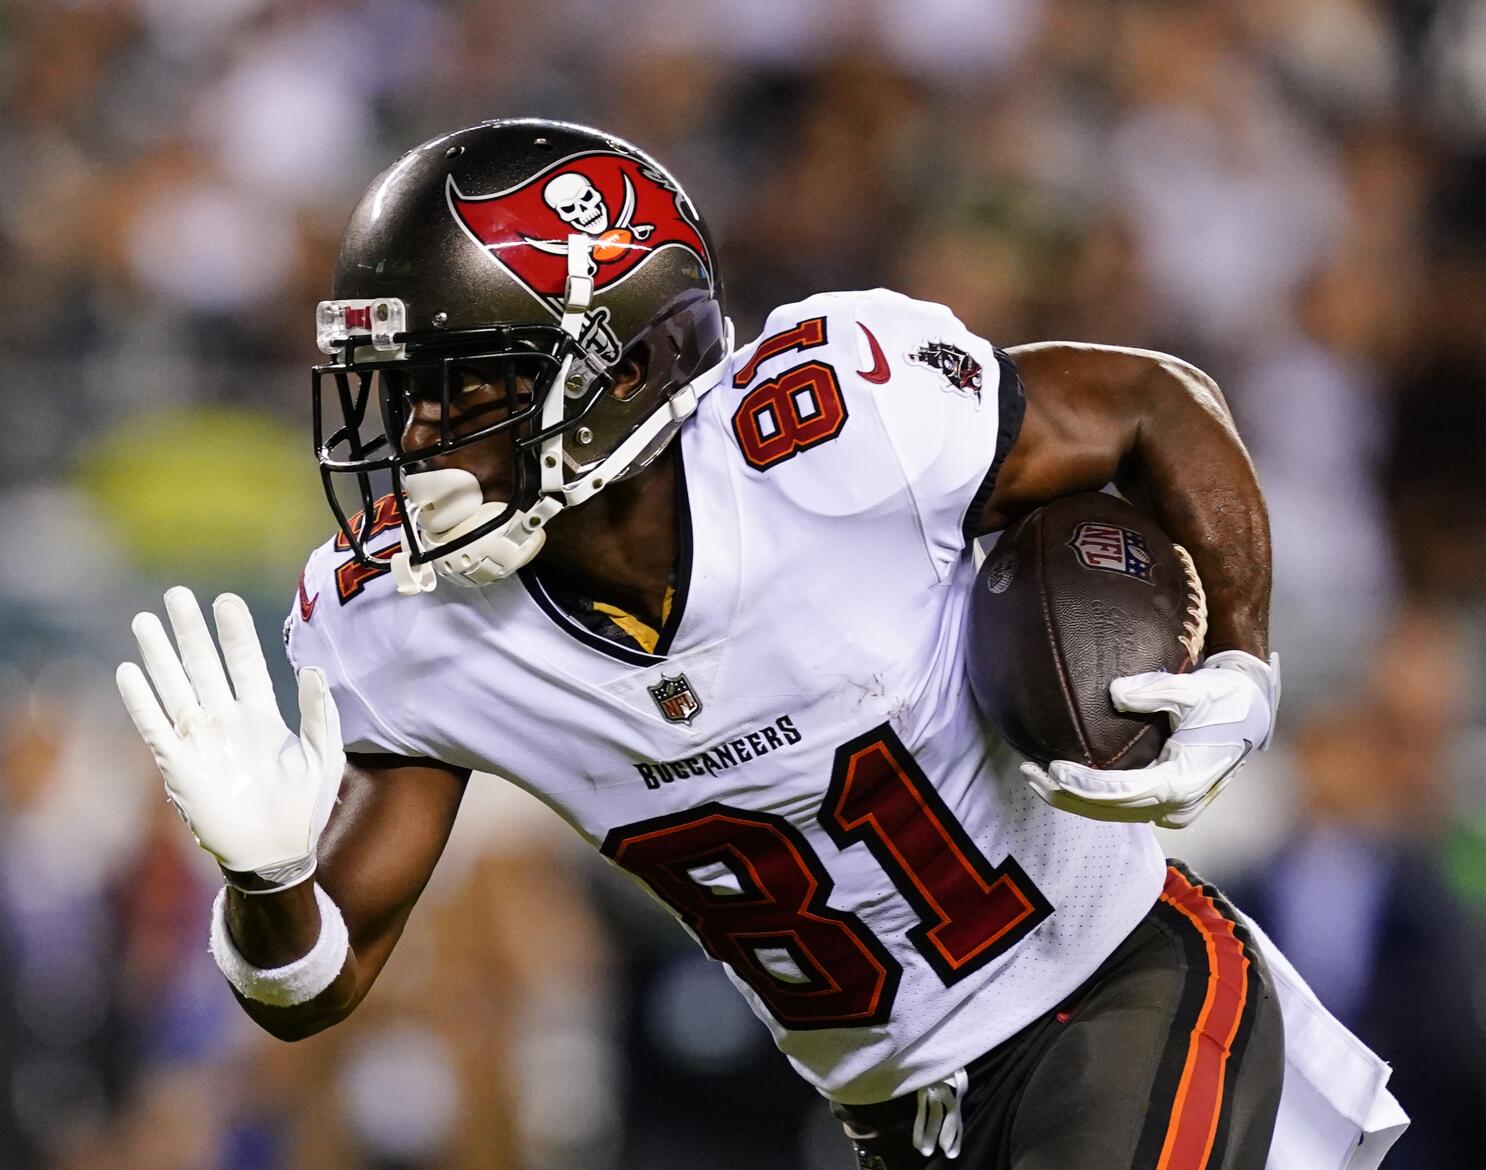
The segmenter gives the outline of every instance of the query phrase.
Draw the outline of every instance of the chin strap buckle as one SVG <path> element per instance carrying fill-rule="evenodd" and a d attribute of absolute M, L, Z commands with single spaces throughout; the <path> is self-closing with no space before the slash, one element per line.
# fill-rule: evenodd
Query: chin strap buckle
<path fill-rule="evenodd" d="M 669 400 L 670 411 L 672 419 L 679 422 L 691 416 L 696 411 L 698 404 L 698 395 L 694 386 L 688 383 L 673 394 Z"/>
<path fill-rule="evenodd" d="M 393 579 L 399 594 L 405 596 L 415 596 L 421 593 L 434 591 L 437 584 L 437 576 L 431 565 L 426 563 L 414 565 L 407 549 L 401 549 L 392 558 L 390 563 Z"/>

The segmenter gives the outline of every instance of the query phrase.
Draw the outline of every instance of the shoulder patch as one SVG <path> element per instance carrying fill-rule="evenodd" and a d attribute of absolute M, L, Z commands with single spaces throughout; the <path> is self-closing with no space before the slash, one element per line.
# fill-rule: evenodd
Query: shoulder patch
<path fill-rule="evenodd" d="M 962 348 L 941 340 L 929 340 L 907 354 L 908 360 L 938 373 L 944 381 L 948 390 L 960 396 L 974 399 L 978 407 L 982 403 L 983 369 L 980 363 Z"/>

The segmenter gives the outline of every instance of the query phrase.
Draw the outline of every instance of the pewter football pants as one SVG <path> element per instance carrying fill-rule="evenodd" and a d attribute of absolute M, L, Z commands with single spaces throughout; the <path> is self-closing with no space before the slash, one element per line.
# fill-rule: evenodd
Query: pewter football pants
<path fill-rule="evenodd" d="M 921 1157 L 912 1147 L 915 1095 L 867 1106 L 831 1106 L 853 1131 L 877 1136 L 853 1142 L 862 1170 L 1264 1170 L 1284 1074 L 1284 1038 L 1280 1009 L 1259 951 L 1221 894 L 1173 861 L 1161 899 L 1088 982 L 1064 1003 L 969 1066 L 969 1085 L 962 1102 L 964 1133 L 959 1158 Z"/>

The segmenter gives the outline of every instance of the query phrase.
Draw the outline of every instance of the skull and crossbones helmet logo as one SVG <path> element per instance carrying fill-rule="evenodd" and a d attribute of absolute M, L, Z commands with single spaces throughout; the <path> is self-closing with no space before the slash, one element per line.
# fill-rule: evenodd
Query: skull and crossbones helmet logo
<path fill-rule="evenodd" d="M 544 202 L 566 223 L 578 231 L 590 235 L 600 235 L 609 228 L 609 212 L 601 194 L 588 177 L 578 172 L 571 171 L 556 175 L 546 185 L 543 191 Z"/>
<path fill-rule="evenodd" d="M 731 343 L 705 228 L 677 181 L 646 153 L 604 132 L 566 123 L 532 119 L 488 121 L 432 139 L 393 164 L 367 191 L 346 230 L 330 299 L 317 308 L 317 340 L 331 360 L 317 367 L 313 389 L 322 482 L 346 543 L 362 565 L 386 566 L 371 549 L 377 498 L 389 474 L 411 483 L 423 458 L 498 439 L 513 448 L 513 479 L 504 504 L 452 540 L 424 533 L 404 491 L 392 493 L 403 534 L 400 586 L 427 588 L 430 564 L 453 581 L 508 575 L 535 544 L 521 536 L 527 521 L 553 515 L 582 489 L 588 493 L 642 468 L 674 437 L 682 417 L 675 402 L 683 388 L 720 376 Z M 446 417 L 462 378 L 469 371 L 504 380 L 508 410 L 458 435 Z M 431 447 L 403 450 L 400 444 L 410 386 L 431 388 L 444 404 L 440 437 Z M 631 347 L 647 346 L 641 381 L 623 398 L 611 394 L 615 364 Z M 362 503 L 359 521 L 348 509 L 352 494 Z M 644 268 L 646 280 L 625 279 Z"/>

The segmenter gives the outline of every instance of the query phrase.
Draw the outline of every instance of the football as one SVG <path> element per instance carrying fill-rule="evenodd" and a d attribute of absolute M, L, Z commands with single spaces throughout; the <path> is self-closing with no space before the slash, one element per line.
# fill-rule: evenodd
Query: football
<path fill-rule="evenodd" d="M 1109 695 L 1109 684 L 1117 677 L 1155 670 L 1186 672 L 1199 662 L 1206 630 L 1206 602 L 1191 558 L 1148 517 L 1117 496 L 1091 492 L 1064 497 L 1027 515 L 1004 533 L 977 574 L 968 614 L 968 671 L 973 694 L 984 716 L 1018 751 L 1043 764 L 1058 758 L 1110 769 L 1143 767 L 1158 756 L 1170 725 L 1166 715 L 1131 715 L 1116 710 Z"/>

